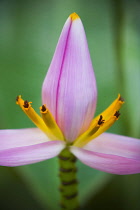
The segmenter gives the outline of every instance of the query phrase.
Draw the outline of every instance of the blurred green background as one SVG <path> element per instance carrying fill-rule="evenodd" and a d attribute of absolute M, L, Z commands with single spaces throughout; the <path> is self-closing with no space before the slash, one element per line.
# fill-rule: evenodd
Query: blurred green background
<path fill-rule="evenodd" d="M 98 86 L 98 99 L 97 114 L 104 109 L 115 99 L 118 93 L 121 93 L 126 102 L 121 111 L 121 115 L 120 120 L 108 131 L 139 138 L 140 138 L 140 11 L 140 1 L 136 0 L 120 0 L 116 1 L 112 0 L 48 0 L 33 1 L 29 0 L 20 1 L 16 0 L 0 0 L 0 95 L 1 99 L 0 108 L 0 128 L 5 129 L 35 127 L 30 121 L 15 104 L 15 99 L 17 95 L 21 94 L 23 98 L 33 102 L 33 105 L 36 111 L 41 104 L 41 87 L 52 57 L 59 36 L 64 23 L 68 16 L 73 12 L 78 13 L 83 21 L 88 41 Z M 57 157 L 56 158 L 32 165 L 12 168 L 4 167 L 0 167 L 0 208 L 6 210 L 12 209 L 29 210 L 33 210 L 58 209 L 59 195 L 58 191 L 59 181 L 57 176 L 58 172 Z M 90 168 L 78 162 L 79 194 L 82 209 L 133 210 L 140 210 L 140 174 L 133 175 L 120 176 L 104 173 Z"/>

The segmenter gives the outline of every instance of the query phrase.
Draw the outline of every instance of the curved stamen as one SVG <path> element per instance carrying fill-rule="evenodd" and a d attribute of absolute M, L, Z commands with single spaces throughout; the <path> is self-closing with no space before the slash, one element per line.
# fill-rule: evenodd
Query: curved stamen
<path fill-rule="evenodd" d="M 101 114 L 98 120 L 96 120 L 96 122 L 92 128 L 90 125 L 90 128 L 76 139 L 74 143 L 74 146 L 80 146 L 80 147 L 84 145 L 89 141 L 94 138 L 94 135 L 99 131 L 97 130 L 101 130 L 98 128 L 102 127 L 105 121 L 106 120 L 104 120 L 102 115 Z"/>
<path fill-rule="evenodd" d="M 96 121 L 99 117 L 101 114 L 104 118 L 104 120 L 108 120 L 114 113 L 114 112 L 119 110 L 125 102 L 124 103 L 124 99 L 120 96 L 122 95 L 118 94 L 118 97 L 114 100 L 112 104 L 99 115 L 95 117 L 92 121 L 90 126 L 92 127 L 92 125 L 93 127 Z"/>
<path fill-rule="evenodd" d="M 112 126 L 119 117 L 120 116 L 120 112 L 118 111 L 121 107 L 124 102 L 124 100 L 119 94 L 118 97 L 104 112 L 103 112 L 94 119 L 91 124 L 88 130 L 85 132 L 75 140 L 74 145 L 75 146 L 81 147 L 88 143 L 91 140 L 95 138 L 104 132 Z"/>
<path fill-rule="evenodd" d="M 31 104 L 33 102 L 28 102 L 26 99 L 25 101 L 20 97 L 22 96 L 18 96 L 16 99 L 16 105 L 17 103 L 24 112 L 31 120 L 34 124 L 44 132 L 50 139 L 54 140 L 58 140 L 58 139 L 46 125 L 42 118 L 38 115 L 32 107 Z"/>
<path fill-rule="evenodd" d="M 52 132 L 57 138 L 59 140 L 64 140 L 64 137 L 62 133 L 55 120 L 50 112 L 46 107 L 47 106 L 43 105 L 40 107 L 40 111 L 42 115 L 42 118 L 46 125 Z"/>

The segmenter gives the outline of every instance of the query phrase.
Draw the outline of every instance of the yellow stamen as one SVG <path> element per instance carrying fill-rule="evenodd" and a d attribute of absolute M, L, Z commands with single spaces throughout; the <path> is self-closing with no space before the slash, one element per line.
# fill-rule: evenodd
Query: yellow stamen
<path fill-rule="evenodd" d="M 80 18 L 76 13 L 72 13 L 70 16 L 71 20 L 73 21 L 79 18 Z"/>
<path fill-rule="evenodd" d="M 64 137 L 60 129 L 55 121 L 55 120 L 50 112 L 46 107 L 44 104 L 41 108 L 40 106 L 40 111 L 42 115 L 42 119 L 43 119 L 46 125 L 54 134 L 58 139 L 59 140 L 64 140 Z"/>
<path fill-rule="evenodd" d="M 75 140 L 74 145 L 74 146 L 78 146 L 81 147 L 88 143 L 91 139 L 93 139 L 95 134 L 100 130 L 100 128 L 104 123 L 104 121 L 102 115 L 99 116 L 101 117 L 97 120 L 96 121 L 96 122 L 92 128 L 91 125 L 87 131 L 86 131 Z"/>
<path fill-rule="evenodd" d="M 110 128 L 116 121 L 116 119 L 117 121 L 120 114 L 118 111 L 106 121 L 104 123 L 96 133 L 94 134 L 90 140 L 95 138 Z"/>
<path fill-rule="evenodd" d="M 20 97 L 22 96 L 18 96 L 16 102 L 16 104 L 18 104 L 27 116 L 31 119 L 33 123 L 45 133 L 50 139 L 55 140 L 61 140 L 57 138 L 52 131 L 48 128 L 43 120 L 35 111 L 31 106 L 31 104 L 32 102 L 25 101 Z"/>
<path fill-rule="evenodd" d="M 117 99 L 115 99 L 111 105 L 99 115 L 95 117 L 92 121 L 90 126 L 93 127 L 95 123 L 101 114 L 103 116 L 104 120 L 108 120 L 112 115 L 114 115 L 115 112 L 119 110 L 124 103 L 124 100 L 120 95 L 119 93 Z"/>
<path fill-rule="evenodd" d="M 86 132 L 85 132 L 81 135 L 75 140 L 74 145 L 75 146 L 81 147 L 88 143 L 89 141 L 95 138 L 104 132 L 111 127 L 118 118 L 120 114 L 118 111 L 121 107 L 124 102 L 124 101 L 119 94 L 118 97 L 104 112 L 103 112 L 94 119 Z M 95 132 L 90 132 L 93 131 Z"/>

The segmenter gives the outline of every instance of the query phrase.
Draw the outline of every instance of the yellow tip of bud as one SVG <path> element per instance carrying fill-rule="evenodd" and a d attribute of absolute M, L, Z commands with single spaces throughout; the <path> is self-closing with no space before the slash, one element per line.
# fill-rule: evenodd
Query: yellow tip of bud
<path fill-rule="evenodd" d="M 79 18 L 80 18 L 76 13 L 72 13 L 70 16 L 71 20 L 73 21 Z"/>

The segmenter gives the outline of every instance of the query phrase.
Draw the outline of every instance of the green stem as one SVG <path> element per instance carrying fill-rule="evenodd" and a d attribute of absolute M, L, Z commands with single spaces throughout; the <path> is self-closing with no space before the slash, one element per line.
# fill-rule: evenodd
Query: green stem
<path fill-rule="evenodd" d="M 77 170 L 75 165 L 76 159 L 76 157 L 70 152 L 68 147 L 67 147 L 59 154 L 58 159 L 59 157 L 59 167 L 60 165 L 59 171 L 59 175 L 61 184 L 60 185 L 61 201 L 60 206 L 61 204 L 61 209 L 70 210 L 74 210 L 79 209 L 79 205 L 77 195 L 78 194 L 77 185 L 76 172 Z"/>

